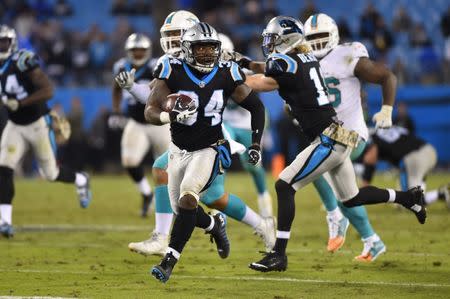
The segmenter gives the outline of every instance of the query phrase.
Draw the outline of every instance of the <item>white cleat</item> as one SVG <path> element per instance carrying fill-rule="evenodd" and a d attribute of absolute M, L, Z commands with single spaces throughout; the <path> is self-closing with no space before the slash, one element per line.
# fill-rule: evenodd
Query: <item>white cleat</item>
<path fill-rule="evenodd" d="M 259 225 L 255 228 L 255 234 L 259 236 L 263 241 L 265 245 L 267 253 L 268 252 L 270 252 L 273 248 L 275 244 L 276 239 L 275 236 L 275 222 L 274 217 L 266 217 L 261 219 L 261 221 Z"/>
<path fill-rule="evenodd" d="M 132 251 L 141 254 L 145 256 L 154 255 L 164 256 L 167 250 L 169 237 L 161 234 L 157 232 L 153 231 L 150 239 L 139 242 L 133 242 L 128 244 L 128 248 Z"/>

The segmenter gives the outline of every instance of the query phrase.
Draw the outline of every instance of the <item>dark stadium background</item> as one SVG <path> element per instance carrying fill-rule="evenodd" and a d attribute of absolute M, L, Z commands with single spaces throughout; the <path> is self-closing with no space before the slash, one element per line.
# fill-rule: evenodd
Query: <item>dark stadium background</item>
<path fill-rule="evenodd" d="M 3 23 L 13 26 L 19 34 L 20 46 L 36 51 L 42 59 L 43 67 L 56 84 L 56 93 L 50 104 L 64 112 L 72 123 L 73 135 L 68 144 L 59 148 L 59 158 L 79 169 L 86 166 L 99 170 L 119 170 L 119 145 L 121 129 L 109 129 L 108 122 L 111 104 L 112 64 L 124 55 L 123 44 L 129 34 L 136 31 L 148 34 L 153 41 L 153 56 L 157 57 L 162 54 L 159 42 L 159 29 L 165 17 L 173 10 L 184 9 L 192 11 L 202 20 L 211 24 L 220 32 L 226 33 L 234 42 L 236 50 L 256 59 L 262 59 L 260 35 L 265 24 L 274 16 L 281 14 L 297 17 L 303 22 L 313 13 L 323 12 L 334 18 L 339 25 L 341 42 L 356 40 L 363 42 L 369 50 L 371 57 L 390 66 L 397 76 L 399 84 L 397 99 L 406 113 L 396 118 L 402 124 L 413 123 L 416 133 L 434 145 L 439 152 L 439 166 L 444 168 L 450 165 L 450 92 L 450 5 L 448 0 L 347 1 L 235 0 L 168 0 L 160 1 L 132 0 L 100 1 L 77 0 L 0 0 L 0 17 Z M 287 136 L 290 146 L 281 146 L 279 130 L 286 132 L 290 125 L 282 119 L 282 105 L 274 92 L 261 95 L 269 111 L 270 127 L 265 139 L 265 163 L 269 166 L 273 155 L 283 150 L 292 158 L 296 147 L 296 133 Z M 368 115 L 372 115 L 381 103 L 381 89 L 374 86 L 364 86 L 363 96 L 367 101 Z M 25 173 L 30 174 L 35 169 L 33 160 L 29 160 L 25 165 Z M 5 111 L 0 111 L 0 124 L 5 122 Z"/>

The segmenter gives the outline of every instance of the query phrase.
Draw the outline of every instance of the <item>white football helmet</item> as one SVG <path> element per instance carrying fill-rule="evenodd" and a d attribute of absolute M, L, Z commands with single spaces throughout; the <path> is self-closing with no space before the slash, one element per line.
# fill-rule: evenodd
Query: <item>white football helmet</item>
<path fill-rule="evenodd" d="M 285 54 L 290 52 L 297 47 L 301 45 L 304 41 L 304 33 L 303 24 L 295 18 L 286 16 L 278 16 L 271 19 L 264 30 L 262 35 L 263 37 L 263 44 L 262 46 L 264 55 L 267 56 L 273 53 L 278 53 Z"/>
<path fill-rule="evenodd" d="M 184 32 L 195 24 L 199 22 L 199 18 L 192 13 L 188 11 L 183 10 L 179 10 L 171 13 L 167 16 L 160 30 L 161 37 L 160 39 L 161 47 L 165 53 L 170 55 L 177 56 L 181 53 L 181 45 L 180 41 L 182 36 Z"/>
<path fill-rule="evenodd" d="M 222 51 L 227 50 L 225 51 L 233 52 L 234 50 L 234 45 L 231 39 L 226 35 L 222 33 L 218 33 L 219 40 L 221 41 L 221 47 Z"/>
<path fill-rule="evenodd" d="M 315 14 L 309 17 L 305 23 L 305 33 L 306 39 L 308 43 L 312 49 L 315 56 L 321 58 L 334 48 L 339 44 L 339 35 L 338 28 L 334 20 L 326 14 L 321 13 L 319 14 Z"/>
<path fill-rule="evenodd" d="M 125 43 L 125 47 L 124 47 L 128 57 L 134 66 L 139 66 L 143 65 L 150 57 L 151 55 L 151 41 L 146 35 L 139 33 L 132 33 L 127 39 Z M 133 49 L 144 49 L 145 53 L 143 57 L 136 58 L 133 53 Z"/>
<path fill-rule="evenodd" d="M 17 51 L 18 47 L 17 39 L 17 35 L 14 29 L 6 25 L 0 25 L 0 61 L 5 60 L 14 52 Z"/>

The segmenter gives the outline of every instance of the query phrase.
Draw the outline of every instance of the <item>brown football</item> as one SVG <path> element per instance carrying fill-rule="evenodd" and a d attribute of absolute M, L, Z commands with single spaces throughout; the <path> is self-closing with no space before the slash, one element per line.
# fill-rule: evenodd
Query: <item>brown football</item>
<path fill-rule="evenodd" d="M 171 94 L 167 96 L 167 98 L 164 109 L 167 112 L 171 112 L 174 107 L 175 103 L 179 97 L 181 103 L 182 109 L 180 110 L 186 110 L 190 108 L 191 107 L 195 107 L 195 103 L 193 99 L 190 97 L 184 94 Z"/>

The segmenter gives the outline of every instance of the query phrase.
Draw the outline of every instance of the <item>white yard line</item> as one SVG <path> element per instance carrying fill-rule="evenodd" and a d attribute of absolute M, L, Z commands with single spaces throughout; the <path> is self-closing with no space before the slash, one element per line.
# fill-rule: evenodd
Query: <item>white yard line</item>
<path fill-rule="evenodd" d="M 125 232 L 132 231 L 150 231 L 152 227 L 148 226 L 122 225 L 108 224 L 101 225 L 95 224 L 76 225 L 68 224 L 32 224 L 30 225 L 19 225 L 15 226 L 15 230 L 19 232 L 29 232 L 42 231 L 46 232 L 49 231 L 53 231 L 57 232 L 60 231 L 64 232 L 69 231 L 76 231 L 93 232 L 102 231 L 100 232 L 109 231 Z"/>
<path fill-rule="evenodd" d="M 335 280 L 307 279 L 302 279 L 287 277 L 271 277 L 249 276 L 219 276 L 185 275 L 173 275 L 171 279 L 200 279 L 209 280 L 213 279 L 217 280 L 240 281 L 261 281 L 284 282 L 310 284 L 333 284 L 356 285 L 394 286 L 405 287 L 446 288 L 450 288 L 450 284 L 429 283 L 411 282 L 396 282 L 374 281 L 357 281 Z M 22 269 L 0 269 L 0 272 L 38 273 L 59 274 L 72 274 L 76 275 L 95 274 L 95 272 L 81 271 L 46 270 Z M 42 298 L 40 297 L 31 297 L 34 298 Z M 107 273 L 103 273 L 103 275 L 107 275 Z M 1 299 L 6 297 L 0 297 Z"/>
<path fill-rule="evenodd" d="M 263 281 L 286 282 L 318 284 L 337 284 L 360 285 L 392 286 L 409 287 L 431 287 L 429 288 L 437 287 L 450 288 L 450 284 L 427 283 L 405 282 L 395 282 L 373 281 L 347 281 L 331 280 L 309 279 L 301 279 L 285 277 L 284 278 L 268 277 L 244 276 L 237 276 L 233 277 L 223 276 L 213 276 L 179 275 L 173 275 L 172 278 L 191 279 L 202 279 L 209 280 L 213 279 L 220 280 L 240 281 L 244 280 L 251 281 Z"/>
<path fill-rule="evenodd" d="M 74 299 L 78 297 L 54 297 L 44 296 L 46 297 L 38 296 L 0 296 L 0 299 Z"/>

